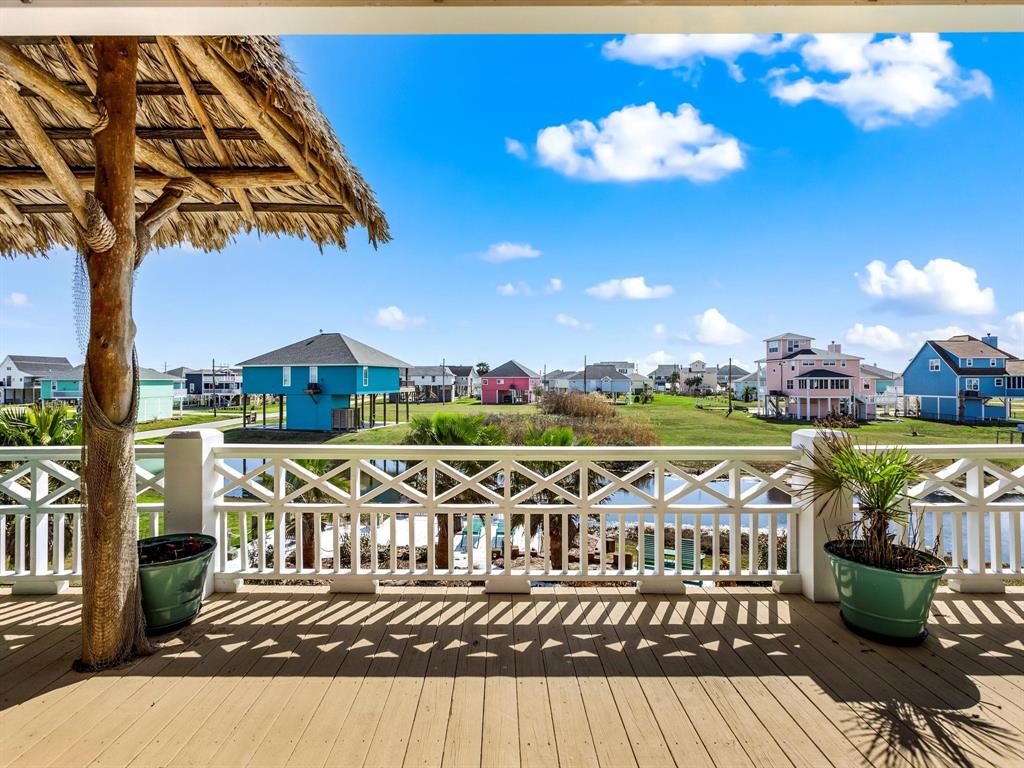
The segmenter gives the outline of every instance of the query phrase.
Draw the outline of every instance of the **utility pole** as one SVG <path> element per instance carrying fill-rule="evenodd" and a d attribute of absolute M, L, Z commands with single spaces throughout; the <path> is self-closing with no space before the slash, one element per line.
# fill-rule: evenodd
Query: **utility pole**
<path fill-rule="evenodd" d="M 211 358 L 211 365 L 212 388 L 213 396 L 213 412 L 215 418 L 217 415 L 217 401 L 216 378 L 216 371 L 215 358 Z"/>
<path fill-rule="evenodd" d="M 727 395 L 728 405 L 727 416 L 731 414 L 733 409 L 732 406 L 732 374 L 733 372 L 732 359 L 730 356 L 727 371 Z"/>

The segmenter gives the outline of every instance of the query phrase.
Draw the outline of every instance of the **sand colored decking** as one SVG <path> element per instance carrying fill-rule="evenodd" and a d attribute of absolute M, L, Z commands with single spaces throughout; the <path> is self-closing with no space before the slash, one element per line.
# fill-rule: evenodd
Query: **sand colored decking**
<path fill-rule="evenodd" d="M 936 601 L 932 635 L 921 648 L 895 649 L 862 641 L 842 627 L 835 608 L 757 588 L 692 589 L 686 597 L 638 596 L 630 589 L 537 589 L 532 596 L 488 596 L 476 588 L 384 587 L 376 597 L 330 594 L 321 588 L 260 587 L 210 600 L 197 623 L 170 638 L 156 655 L 101 674 L 83 675 L 68 670 L 78 650 L 78 594 L 33 598 L 0 593 L 0 766 L 538 766 L 811 766 L 1024 765 L 1024 589 L 999 596 L 962 596 L 942 590 Z"/>

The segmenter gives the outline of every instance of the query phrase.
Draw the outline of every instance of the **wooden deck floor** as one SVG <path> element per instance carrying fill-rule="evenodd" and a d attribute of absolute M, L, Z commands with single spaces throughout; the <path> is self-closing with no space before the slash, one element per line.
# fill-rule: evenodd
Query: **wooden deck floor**
<path fill-rule="evenodd" d="M 1024 589 L 986 598 L 939 592 L 931 637 L 918 649 L 894 649 L 862 641 L 840 625 L 836 608 L 755 588 L 695 590 L 679 598 L 640 597 L 631 590 L 557 588 L 513 598 L 483 595 L 477 588 L 386 588 L 376 596 L 333 595 L 311 588 L 261 587 L 211 600 L 195 624 L 169 639 L 158 653 L 122 668 L 88 676 L 69 671 L 78 647 L 78 595 L 20 599 L 0 592 L 0 765 L 7 766 L 443 766 L 862 766 L 1024 766 Z"/>

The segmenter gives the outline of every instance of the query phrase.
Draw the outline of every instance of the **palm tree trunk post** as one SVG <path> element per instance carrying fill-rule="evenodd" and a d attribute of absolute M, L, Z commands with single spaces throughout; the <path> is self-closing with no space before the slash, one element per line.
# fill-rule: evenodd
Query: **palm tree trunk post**
<path fill-rule="evenodd" d="M 133 273 L 136 259 L 134 155 L 135 151 L 137 39 L 132 37 L 96 37 L 94 47 L 97 66 L 97 98 L 105 108 L 109 123 L 94 135 L 96 165 L 95 195 L 116 233 L 116 243 L 106 252 L 85 251 L 90 281 L 91 316 L 84 385 L 87 404 L 83 416 L 86 447 L 84 473 L 85 482 L 82 632 L 81 668 L 94 669 L 115 665 L 152 649 L 145 636 L 138 577 L 134 456 L 134 428 L 137 410 L 132 309 Z"/>

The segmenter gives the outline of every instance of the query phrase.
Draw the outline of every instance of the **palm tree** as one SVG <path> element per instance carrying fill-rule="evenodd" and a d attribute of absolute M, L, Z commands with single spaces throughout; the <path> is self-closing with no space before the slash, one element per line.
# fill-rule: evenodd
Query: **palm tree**
<path fill-rule="evenodd" d="M 504 435 L 497 426 L 485 424 L 485 416 L 437 412 L 430 417 L 420 415 L 413 418 L 410 430 L 406 437 L 406 443 L 416 445 L 501 445 L 504 441 Z M 439 568 L 448 568 L 448 534 L 447 515 L 441 515 L 438 519 L 437 527 L 438 531 L 435 547 L 435 565 Z M 453 467 L 469 475 L 475 474 L 485 468 L 490 462 L 464 462 L 450 462 Z"/>
<path fill-rule="evenodd" d="M 674 393 L 677 392 L 680 379 L 680 375 L 678 371 L 673 371 L 669 378 L 670 387 Z"/>
<path fill-rule="evenodd" d="M 8 409 L 0 412 L 0 444 L 11 446 L 51 446 L 81 444 L 81 425 L 73 423 L 69 417 L 66 407 L 60 401 L 49 401 L 42 405 L 34 404 L 25 408 Z"/>
<path fill-rule="evenodd" d="M 577 437 L 571 427 L 553 427 L 543 430 L 534 425 L 530 425 L 523 443 L 528 446 L 555 447 L 583 446 L 593 444 L 589 436 Z M 564 536 L 562 530 L 561 515 L 551 515 L 550 520 L 550 561 L 557 567 L 562 561 Z M 528 462 L 527 467 L 543 475 L 548 475 L 560 469 L 558 464 L 553 462 Z M 570 545 L 579 536 L 580 520 L 578 515 L 569 515 L 566 534 Z M 543 529 L 545 515 L 533 515 L 527 537 L 527 543 Z M 525 514 L 512 515 L 512 530 L 521 529 L 525 526 Z M 542 501 L 556 501 L 550 491 L 541 491 L 538 495 Z M 521 489 L 513 488 L 513 495 Z M 584 558 L 585 553 L 579 555 Z M 584 493 L 590 490 L 585 488 Z"/>

